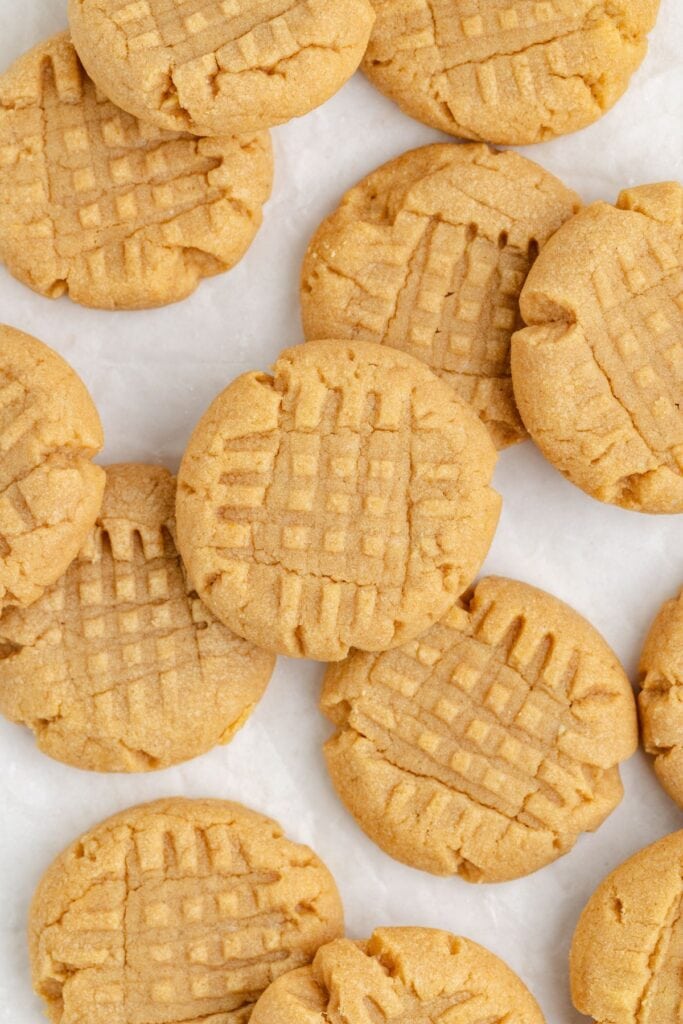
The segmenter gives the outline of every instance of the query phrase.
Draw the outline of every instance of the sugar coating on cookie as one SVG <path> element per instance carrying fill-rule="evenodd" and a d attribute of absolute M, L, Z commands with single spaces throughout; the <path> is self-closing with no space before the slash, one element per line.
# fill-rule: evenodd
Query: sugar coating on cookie
<path fill-rule="evenodd" d="M 102 428 L 96 408 L 80 377 L 57 353 L 38 340 L 15 329 L 0 325 L 0 607 L 29 605 L 63 574 L 90 532 L 100 508 L 104 486 L 104 472 L 90 462 L 104 444 Z"/>
<path fill-rule="evenodd" d="M 599 500 L 642 512 L 683 513 L 683 189 L 677 182 L 633 188 L 622 193 L 615 208 L 602 202 L 587 208 L 559 229 L 539 255 L 521 294 L 521 311 L 528 328 L 517 333 L 512 340 L 512 366 L 515 397 L 525 425 L 547 458 L 574 483 Z"/>
<path fill-rule="evenodd" d="M 275 365 L 273 377 L 253 372 L 237 379 L 217 398 L 194 431 L 180 469 L 177 512 L 179 548 L 198 592 L 217 616 L 240 635 L 277 653 L 334 661 L 345 657 L 350 647 L 382 651 L 420 633 L 441 617 L 470 583 L 487 552 L 499 517 L 500 497 L 489 485 L 497 455 L 484 427 L 452 389 L 411 356 L 378 344 L 334 341 L 313 342 L 284 351 Z"/>
<path fill-rule="evenodd" d="M 135 1021 L 174 1024 L 198 1019 L 246 1024 L 253 1004 L 276 977 L 310 962 L 319 947 L 343 934 L 343 911 L 333 878 L 311 849 L 288 840 L 276 823 L 240 805 L 218 800 L 191 800 L 174 798 L 136 807 L 114 816 L 82 836 L 58 857 L 44 876 L 34 896 L 29 920 L 29 939 L 33 986 L 45 1003 L 48 1016 L 56 1024 L 128 1024 Z"/>
<path fill-rule="evenodd" d="M 274 658 L 236 635 L 217 621 L 189 586 L 175 546 L 175 479 L 161 467 L 133 464 L 109 467 L 103 505 L 96 524 L 81 551 L 64 576 L 28 609 L 9 609 L 0 619 L 0 713 L 32 729 L 43 752 L 82 769 L 105 771 L 142 771 L 162 768 L 194 757 L 232 738 L 263 695 L 274 666 Z"/>
<path fill-rule="evenodd" d="M 358 68 L 368 43 L 375 16 L 371 0 L 176 0 L 69 0 L 69 18 L 74 43 L 89 74 L 105 94 L 130 113 L 165 129 L 187 131 L 200 135 L 228 135 L 255 131 L 282 123 L 311 111 L 335 94 Z"/>
<path fill-rule="evenodd" d="M 677 597 L 665 603 L 655 620 L 646 640 L 640 662 L 641 690 L 638 699 L 643 742 L 646 752 L 653 756 L 655 772 L 669 795 L 683 808 L 683 590 Z"/>
<path fill-rule="evenodd" d="M 12 274 L 43 295 L 56 298 L 66 293 L 83 305 L 104 308 L 139 308 L 163 305 L 187 297 L 204 277 L 228 270 L 244 255 L 260 225 L 263 207 L 272 185 L 272 154 L 267 133 L 209 139 L 160 130 L 125 113 L 98 91 L 81 66 L 67 33 L 51 38 L 20 58 L 0 80 L 0 256 Z"/>
<path fill-rule="evenodd" d="M 570 959 L 570 973 L 573 1003 L 579 1012 L 591 1017 L 599 1024 L 676 1024 L 680 1019 L 682 990 L 680 948 L 683 937 L 682 869 L 683 859 L 683 831 L 678 831 L 643 849 L 617 868 L 598 886 L 581 915 L 573 940 Z"/>
<path fill-rule="evenodd" d="M 539 247 L 580 207 L 580 198 L 538 165 L 512 152 L 499 153 L 481 145 L 434 145 L 411 151 L 375 171 L 346 194 L 337 210 L 325 220 L 310 243 L 303 267 L 301 293 L 304 333 L 308 339 L 335 337 L 380 342 L 408 352 L 438 372 L 478 413 L 500 449 L 527 437 L 515 405 L 510 370 L 510 337 L 523 324 L 519 312 L 519 294 Z"/>
<path fill-rule="evenodd" d="M 266 991 L 254 1009 L 250 1024 L 351 1024 L 373 1024 L 380 1019 L 388 1024 L 401 1024 L 405 1022 L 440 1021 L 461 1024 L 485 1024 L 504 1021 L 508 1024 L 546 1024 L 536 1001 L 518 976 L 499 958 L 474 942 L 443 931 L 417 927 L 377 928 L 368 941 L 362 942 L 340 939 L 321 947 L 311 965 L 280 977 Z"/>
<path fill-rule="evenodd" d="M 507 145 L 536 143 L 583 128 L 599 119 L 622 95 L 647 52 L 647 35 L 654 25 L 660 0 L 617 0 L 607 5 L 589 0 L 372 0 L 377 17 L 363 66 L 370 80 L 409 115 L 452 135 Z"/>
<path fill-rule="evenodd" d="M 568 852 L 582 832 L 596 829 L 619 803 L 623 793 L 617 765 L 633 753 L 638 742 L 635 705 L 629 682 L 611 650 L 587 621 L 556 598 L 523 583 L 489 577 L 432 629 L 417 640 L 381 655 L 353 652 L 345 662 L 328 668 L 320 706 L 338 730 L 325 746 L 327 764 L 339 796 L 367 834 L 391 856 L 414 867 L 440 875 L 458 874 L 472 882 L 497 882 L 527 875 Z"/>

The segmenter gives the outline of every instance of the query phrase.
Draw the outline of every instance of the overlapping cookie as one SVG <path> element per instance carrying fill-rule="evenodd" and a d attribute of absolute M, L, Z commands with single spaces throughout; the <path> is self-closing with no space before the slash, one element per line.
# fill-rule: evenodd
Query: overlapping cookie
<path fill-rule="evenodd" d="M 486 554 L 498 521 L 500 499 L 490 485 L 496 452 L 482 423 L 452 389 L 411 356 L 385 346 L 336 340 L 313 342 L 284 351 L 275 364 L 273 377 L 254 372 L 236 379 L 213 403 L 194 431 L 180 467 L 178 494 L 178 545 L 195 588 L 217 617 L 238 634 L 267 649 L 297 657 L 339 661 L 352 647 L 383 651 L 421 633 L 448 610 L 471 581 Z"/>
<path fill-rule="evenodd" d="M 193 292 L 202 278 L 228 270 L 244 255 L 261 223 L 262 206 L 270 194 L 273 170 L 270 143 L 266 133 L 201 140 L 187 133 L 163 131 L 129 115 L 109 101 L 85 74 L 67 33 L 45 41 L 17 61 L 0 79 L 0 256 L 14 276 L 42 294 L 54 298 L 66 294 L 81 304 L 109 309 L 153 307 L 180 300 Z"/>
<path fill-rule="evenodd" d="M 521 314 L 529 327 L 512 337 L 512 368 L 515 397 L 526 428 L 548 459 L 573 482 L 595 498 L 634 510 L 653 513 L 683 512 L 683 200 L 683 188 L 677 183 L 664 183 L 625 190 L 614 207 L 602 202 L 591 206 L 563 225 L 546 245 L 530 273 L 521 295 Z"/>
<path fill-rule="evenodd" d="M 343 934 L 343 911 L 333 878 L 311 849 L 288 840 L 276 823 L 240 805 L 217 800 L 190 800 L 173 798 L 123 811 L 83 835 L 59 856 L 45 874 L 33 898 L 28 928 L 33 985 L 54 1024 L 129 1024 L 134 1021 L 176 1022 L 206 1020 L 245 1024 L 259 995 L 277 976 L 311 962 L 318 948 Z"/>
<path fill-rule="evenodd" d="M 27 610 L 10 609 L 0 619 L 0 711 L 9 718 L 32 729 L 43 752 L 79 768 L 102 771 L 144 771 L 162 768 L 194 757 L 233 738 L 263 694 L 274 668 L 274 658 L 220 624 L 188 585 L 175 545 L 175 480 L 161 467 L 132 464 L 109 467 L 102 509 L 92 533 L 64 576 Z"/>
<path fill-rule="evenodd" d="M 432 145 L 409 152 L 376 170 L 345 195 L 338 209 L 323 222 L 309 245 L 302 273 L 301 296 L 305 337 L 374 341 L 401 349 L 428 364 L 478 412 L 499 449 L 527 437 L 513 398 L 510 368 L 510 338 L 521 325 L 519 294 L 540 246 L 581 207 L 579 197 L 541 167 L 512 152 L 499 153 L 480 145 Z"/>
<path fill-rule="evenodd" d="M 515 581 L 493 578 L 485 579 L 438 624 L 420 638 L 381 655 L 353 652 L 346 661 L 328 668 L 320 707 L 338 730 L 325 746 L 326 761 L 338 794 L 366 833 L 388 854 L 412 866 L 440 875 L 458 874 L 470 882 L 498 882 L 527 875 L 569 852 L 581 833 L 596 829 L 619 803 L 623 794 L 618 765 L 637 749 L 636 704 L 626 675 L 606 643 L 586 620 L 552 596 Z"/>
<path fill-rule="evenodd" d="M 69 0 L 69 17 L 74 43 L 86 69 L 103 93 L 128 112 L 163 129 L 211 136 L 238 134 L 268 128 L 309 112 L 334 95 L 358 68 L 366 48 L 375 16 L 370 0 L 156 0 Z"/>

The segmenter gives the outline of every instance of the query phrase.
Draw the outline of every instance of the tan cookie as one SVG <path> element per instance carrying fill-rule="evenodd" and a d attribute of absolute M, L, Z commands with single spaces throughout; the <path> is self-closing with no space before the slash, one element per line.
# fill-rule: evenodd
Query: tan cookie
<path fill-rule="evenodd" d="M 654 757 L 654 768 L 661 783 L 672 798 L 683 808 L 683 589 L 678 597 L 666 603 L 655 620 L 646 641 L 640 661 L 641 691 L 638 697 L 643 741 L 646 751 Z"/>
<path fill-rule="evenodd" d="M 319 947 L 344 933 L 342 908 L 333 878 L 311 849 L 287 840 L 276 823 L 239 805 L 218 800 L 190 800 L 175 798 L 135 807 L 106 820 L 73 843 L 48 869 L 33 898 L 29 926 L 30 955 L 34 989 L 44 1000 L 49 1018 L 57 1024 L 125 1024 L 210 1021 L 214 1024 L 247 1024 L 253 1003 L 276 977 L 310 962 Z"/>
<path fill-rule="evenodd" d="M 370 0 L 112 0 L 69 0 L 69 17 L 74 43 L 89 74 L 107 96 L 131 114 L 168 130 L 190 131 L 198 135 L 231 135 L 268 128 L 311 111 L 335 94 L 357 69 L 366 49 L 375 15 Z"/>
<path fill-rule="evenodd" d="M 580 1012 L 593 1017 L 598 1024 L 677 1024 L 681 1019 L 682 980 L 681 975 L 681 944 L 683 940 L 682 873 L 683 865 L 683 831 L 679 831 L 642 850 L 617 868 L 599 885 L 583 912 L 573 938 L 570 966 L 573 1003 Z"/>
<path fill-rule="evenodd" d="M 29 606 L 66 571 L 92 528 L 100 508 L 105 481 L 103 470 L 90 462 L 104 444 L 99 415 L 81 379 L 58 354 L 34 338 L 12 328 L 0 325 L 0 610 L 7 606 Z"/>
<path fill-rule="evenodd" d="M 599 500 L 642 512 L 659 513 L 683 512 L 683 189 L 678 183 L 637 187 L 622 193 L 616 208 L 600 202 L 579 213 L 552 237 L 531 271 L 521 295 L 521 313 L 529 327 L 512 337 L 512 367 L 515 398 L 527 429 L 547 458 L 574 483 Z"/>
<path fill-rule="evenodd" d="M 60 34 L 25 54 L 0 79 L 0 255 L 13 275 L 41 294 L 54 298 L 66 293 L 83 305 L 104 308 L 139 308 L 157 306 L 183 299 L 194 290 L 202 278 L 229 270 L 244 255 L 261 223 L 261 208 L 272 189 L 272 155 L 267 134 L 201 139 L 188 134 L 164 132 L 138 120 L 107 101 L 84 73 L 67 34 Z"/>
<path fill-rule="evenodd" d="M 410 115 L 451 135 L 509 145 L 537 143 L 584 127 L 599 119 L 623 94 L 647 51 L 647 35 L 654 25 L 660 0 L 616 0 L 607 4 L 585 0 L 371 0 L 378 16 L 363 67 L 374 84 Z"/>
<path fill-rule="evenodd" d="M 158 769 L 198 756 L 217 745 L 229 742 L 262 697 L 274 667 L 274 659 L 220 624 L 189 587 L 174 543 L 175 480 L 164 468 L 142 465 L 110 466 L 102 510 L 91 536 L 65 575 L 28 610 L 12 609 L 0 617 L 0 711 L 9 718 L 32 729 L 43 752 L 79 768 L 102 771 L 141 771 Z"/>
<path fill-rule="evenodd" d="M 453 391 L 410 355 L 366 342 L 318 341 L 284 351 L 275 365 L 273 378 L 256 372 L 239 377 L 214 402 L 193 433 L 178 476 L 178 545 L 196 589 L 217 616 L 240 635 L 278 653 L 331 661 L 345 657 L 351 647 L 382 651 L 424 631 L 451 606 L 473 578 L 487 552 L 499 517 L 500 497 L 489 487 L 496 453 L 484 427 Z"/>
<path fill-rule="evenodd" d="M 628 680 L 611 650 L 588 622 L 556 598 L 523 583 L 491 577 L 483 581 L 437 625 L 419 639 L 380 656 L 355 652 L 342 664 L 328 668 L 321 703 L 322 710 L 338 729 L 324 750 L 336 791 L 366 833 L 388 854 L 412 866 L 440 875 L 458 874 L 472 882 L 497 882 L 528 875 L 570 850 L 581 832 L 595 830 L 620 802 L 623 792 L 617 765 L 633 753 L 638 742 L 635 704 Z"/>
<path fill-rule="evenodd" d="M 287 973 L 274 982 L 257 1003 L 250 1024 L 375 1024 L 380 1020 L 386 1024 L 420 1024 L 425 1021 L 449 1024 L 544 1024 L 544 1018 L 536 1001 L 517 975 L 492 953 L 472 941 L 442 931 L 416 927 L 378 928 L 366 943 L 340 939 L 320 948 L 312 965 Z"/>
<path fill-rule="evenodd" d="M 439 373 L 479 413 L 500 449 L 527 436 L 514 403 L 510 370 L 510 338 L 522 324 L 518 304 L 520 290 L 540 245 L 581 207 L 579 197 L 542 168 L 512 152 L 499 153 L 480 145 L 433 145 L 407 153 L 377 170 L 346 194 L 339 208 L 323 223 L 310 243 L 302 273 L 302 306 L 305 337 L 309 339 L 335 337 L 379 342 L 407 351 Z"/>

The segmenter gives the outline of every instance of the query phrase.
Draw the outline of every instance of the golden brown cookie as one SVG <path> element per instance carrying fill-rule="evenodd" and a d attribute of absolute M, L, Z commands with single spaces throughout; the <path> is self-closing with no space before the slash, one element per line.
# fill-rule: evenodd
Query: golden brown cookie
<path fill-rule="evenodd" d="M 653 624 L 645 643 L 640 663 L 641 691 L 638 698 L 643 742 L 647 753 L 654 756 L 655 772 L 668 794 L 683 808 L 683 589 L 677 597 L 664 604 Z"/>
<path fill-rule="evenodd" d="M 301 292 L 304 332 L 307 339 L 332 338 L 373 341 L 405 350 L 437 371 L 478 413 L 500 449 L 527 436 L 514 403 L 510 370 L 510 338 L 521 325 L 518 296 L 539 247 L 581 206 L 579 197 L 541 167 L 512 152 L 496 152 L 483 145 L 430 145 L 407 153 L 376 170 L 345 195 L 338 209 L 323 222 L 310 244 L 303 267 Z"/>
<path fill-rule="evenodd" d="M 204 277 L 227 271 L 244 255 L 260 225 L 262 205 L 269 196 L 272 180 L 272 154 L 267 133 L 209 139 L 159 130 L 120 110 L 100 93 L 82 69 L 67 33 L 49 39 L 19 59 L 0 79 L 0 256 L 14 276 L 40 293 L 53 298 L 68 293 L 76 303 L 103 308 L 140 308 L 164 305 L 187 297 Z"/>
<path fill-rule="evenodd" d="M 380 651 L 421 633 L 444 614 L 471 581 L 486 554 L 498 520 L 501 499 L 490 485 L 496 453 L 483 425 L 451 389 L 411 356 L 387 347 L 364 342 L 317 341 L 284 351 L 275 365 L 273 377 L 254 372 L 236 379 L 213 403 L 192 435 L 179 472 L 178 509 L 178 545 L 197 591 L 223 623 L 264 648 L 293 656 L 332 661 L 345 657 L 351 647 Z"/>
<path fill-rule="evenodd" d="M 544 1018 L 536 1001 L 517 975 L 495 955 L 477 944 L 444 931 L 415 927 L 378 928 L 366 943 L 340 939 L 320 948 L 311 966 L 298 969 L 280 977 L 266 990 L 254 1009 L 250 1024 L 375 1024 L 380 1020 L 389 1024 L 418 1024 L 426 1021 L 453 1024 L 544 1024 Z"/>
<path fill-rule="evenodd" d="M 175 479 L 161 467 L 134 464 L 109 467 L 101 515 L 84 548 L 63 577 L 27 610 L 11 609 L 0 618 L 0 711 L 7 717 L 32 729 L 43 752 L 79 768 L 102 771 L 144 771 L 162 768 L 198 756 L 217 745 L 229 742 L 262 697 L 274 667 L 274 659 L 220 624 L 189 587 L 175 545 Z"/>
<path fill-rule="evenodd" d="M 573 1003 L 580 1012 L 592 1017 L 598 1024 L 678 1024 L 681 1018 L 681 944 L 683 940 L 682 872 L 683 860 L 683 831 L 679 831 L 642 850 L 617 868 L 599 885 L 583 911 L 573 938 L 570 966 Z"/>
<path fill-rule="evenodd" d="M 363 67 L 371 81 L 410 115 L 451 135 L 509 145 L 537 143 L 584 127 L 599 119 L 623 94 L 647 51 L 647 35 L 654 25 L 660 0 L 618 0 L 602 5 L 589 0 L 371 0 L 378 16 Z"/>
<path fill-rule="evenodd" d="M 320 946 L 343 934 L 343 911 L 332 875 L 310 849 L 287 840 L 276 823 L 240 805 L 223 801 L 172 798 L 126 810 L 92 829 L 60 854 L 44 876 L 33 898 L 29 926 L 30 955 L 34 988 L 45 1002 L 48 1016 L 56 1024 L 121 1024 L 177 1024 L 200 1020 L 220 1024 L 245 1024 L 260 993 L 280 974 L 309 963 Z"/>
<path fill-rule="evenodd" d="M 335 94 L 357 69 L 366 49 L 375 15 L 370 0 L 110 0 L 69 0 L 69 17 L 74 43 L 87 71 L 105 95 L 130 113 L 163 129 L 211 136 L 240 134 L 274 126 L 311 111 Z"/>
<path fill-rule="evenodd" d="M 10 327 L 0 325 L 0 608 L 11 606 L 27 607 L 65 572 L 92 528 L 100 508 L 104 486 L 104 471 L 90 462 L 103 445 L 102 427 L 96 408 L 81 379 L 59 355 L 38 340 Z"/>
<path fill-rule="evenodd" d="M 623 794 L 618 767 L 638 746 L 635 704 L 629 682 L 611 650 L 590 624 L 560 600 L 523 583 L 497 578 L 485 579 L 423 637 L 381 655 L 353 652 L 345 662 L 328 668 L 321 701 L 322 710 L 338 729 L 324 750 L 336 791 L 365 832 L 388 854 L 409 865 L 439 875 L 458 874 L 470 882 L 497 882 L 528 875 L 569 851 L 582 832 L 595 830 L 619 803 Z"/>
<path fill-rule="evenodd" d="M 615 208 L 602 202 L 587 208 L 563 226 L 546 245 L 530 273 L 521 295 L 521 313 L 529 327 L 512 337 L 512 368 L 515 397 L 526 428 L 547 458 L 575 484 L 602 501 L 647 513 L 683 513 L 683 188 L 676 183 L 637 187 L 622 193 Z"/>

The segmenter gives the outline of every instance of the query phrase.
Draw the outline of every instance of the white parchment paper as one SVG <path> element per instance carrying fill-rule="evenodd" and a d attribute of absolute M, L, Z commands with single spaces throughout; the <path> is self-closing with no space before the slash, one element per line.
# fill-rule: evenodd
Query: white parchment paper
<path fill-rule="evenodd" d="M 456 879 L 437 879 L 395 863 L 366 839 L 336 798 L 325 771 L 320 747 L 330 730 L 316 709 L 322 666 L 281 659 L 266 699 L 233 744 L 179 768 L 149 776 L 109 777 L 83 773 L 54 763 L 38 752 L 29 733 L 0 721 L 0 1024 L 35 1024 L 42 1009 L 30 986 L 24 935 L 28 903 L 41 873 L 65 844 L 97 821 L 125 806 L 164 795 L 210 795 L 239 800 L 278 819 L 294 838 L 310 843 L 333 870 L 344 898 L 350 935 L 364 938 L 376 925 L 419 924 L 446 928 L 486 944 L 521 974 L 541 1003 L 550 1024 L 574 1024 L 583 1019 L 571 1007 L 565 961 L 578 912 L 602 876 L 640 847 L 683 825 L 683 817 L 661 791 L 646 759 L 638 754 L 624 769 L 626 799 L 596 835 L 583 837 L 570 855 L 528 879 L 500 886 L 475 887 Z M 150 460 L 176 469 L 189 432 L 213 396 L 237 373 L 270 365 L 281 348 L 301 340 L 297 298 L 298 271 L 309 236 L 346 189 L 384 160 L 441 136 L 404 116 L 358 74 L 331 102 L 311 115 L 274 132 L 277 166 L 275 191 L 261 232 L 245 260 L 233 272 L 204 283 L 190 301 L 158 311 L 116 314 L 84 310 L 65 299 L 53 302 L 36 295 L 0 270 L 0 320 L 36 335 L 62 353 L 84 377 L 100 409 L 108 439 L 102 461 Z M 496 480 L 505 500 L 501 525 L 484 571 L 514 576 L 549 590 L 579 609 L 605 634 L 633 676 L 645 631 L 661 603 L 683 584 L 683 517 L 647 517 L 600 505 L 565 482 L 528 442 L 502 455 Z M 683 177 L 683 7 L 679 0 L 664 0 L 648 57 L 624 99 L 597 124 L 580 133 L 523 151 L 579 190 L 585 200 L 613 199 L 623 186 Z M 0 0 L 0 66 L 4 67 L 45 36 L 66 26 L 65 4 L 56 0 Z"/>

